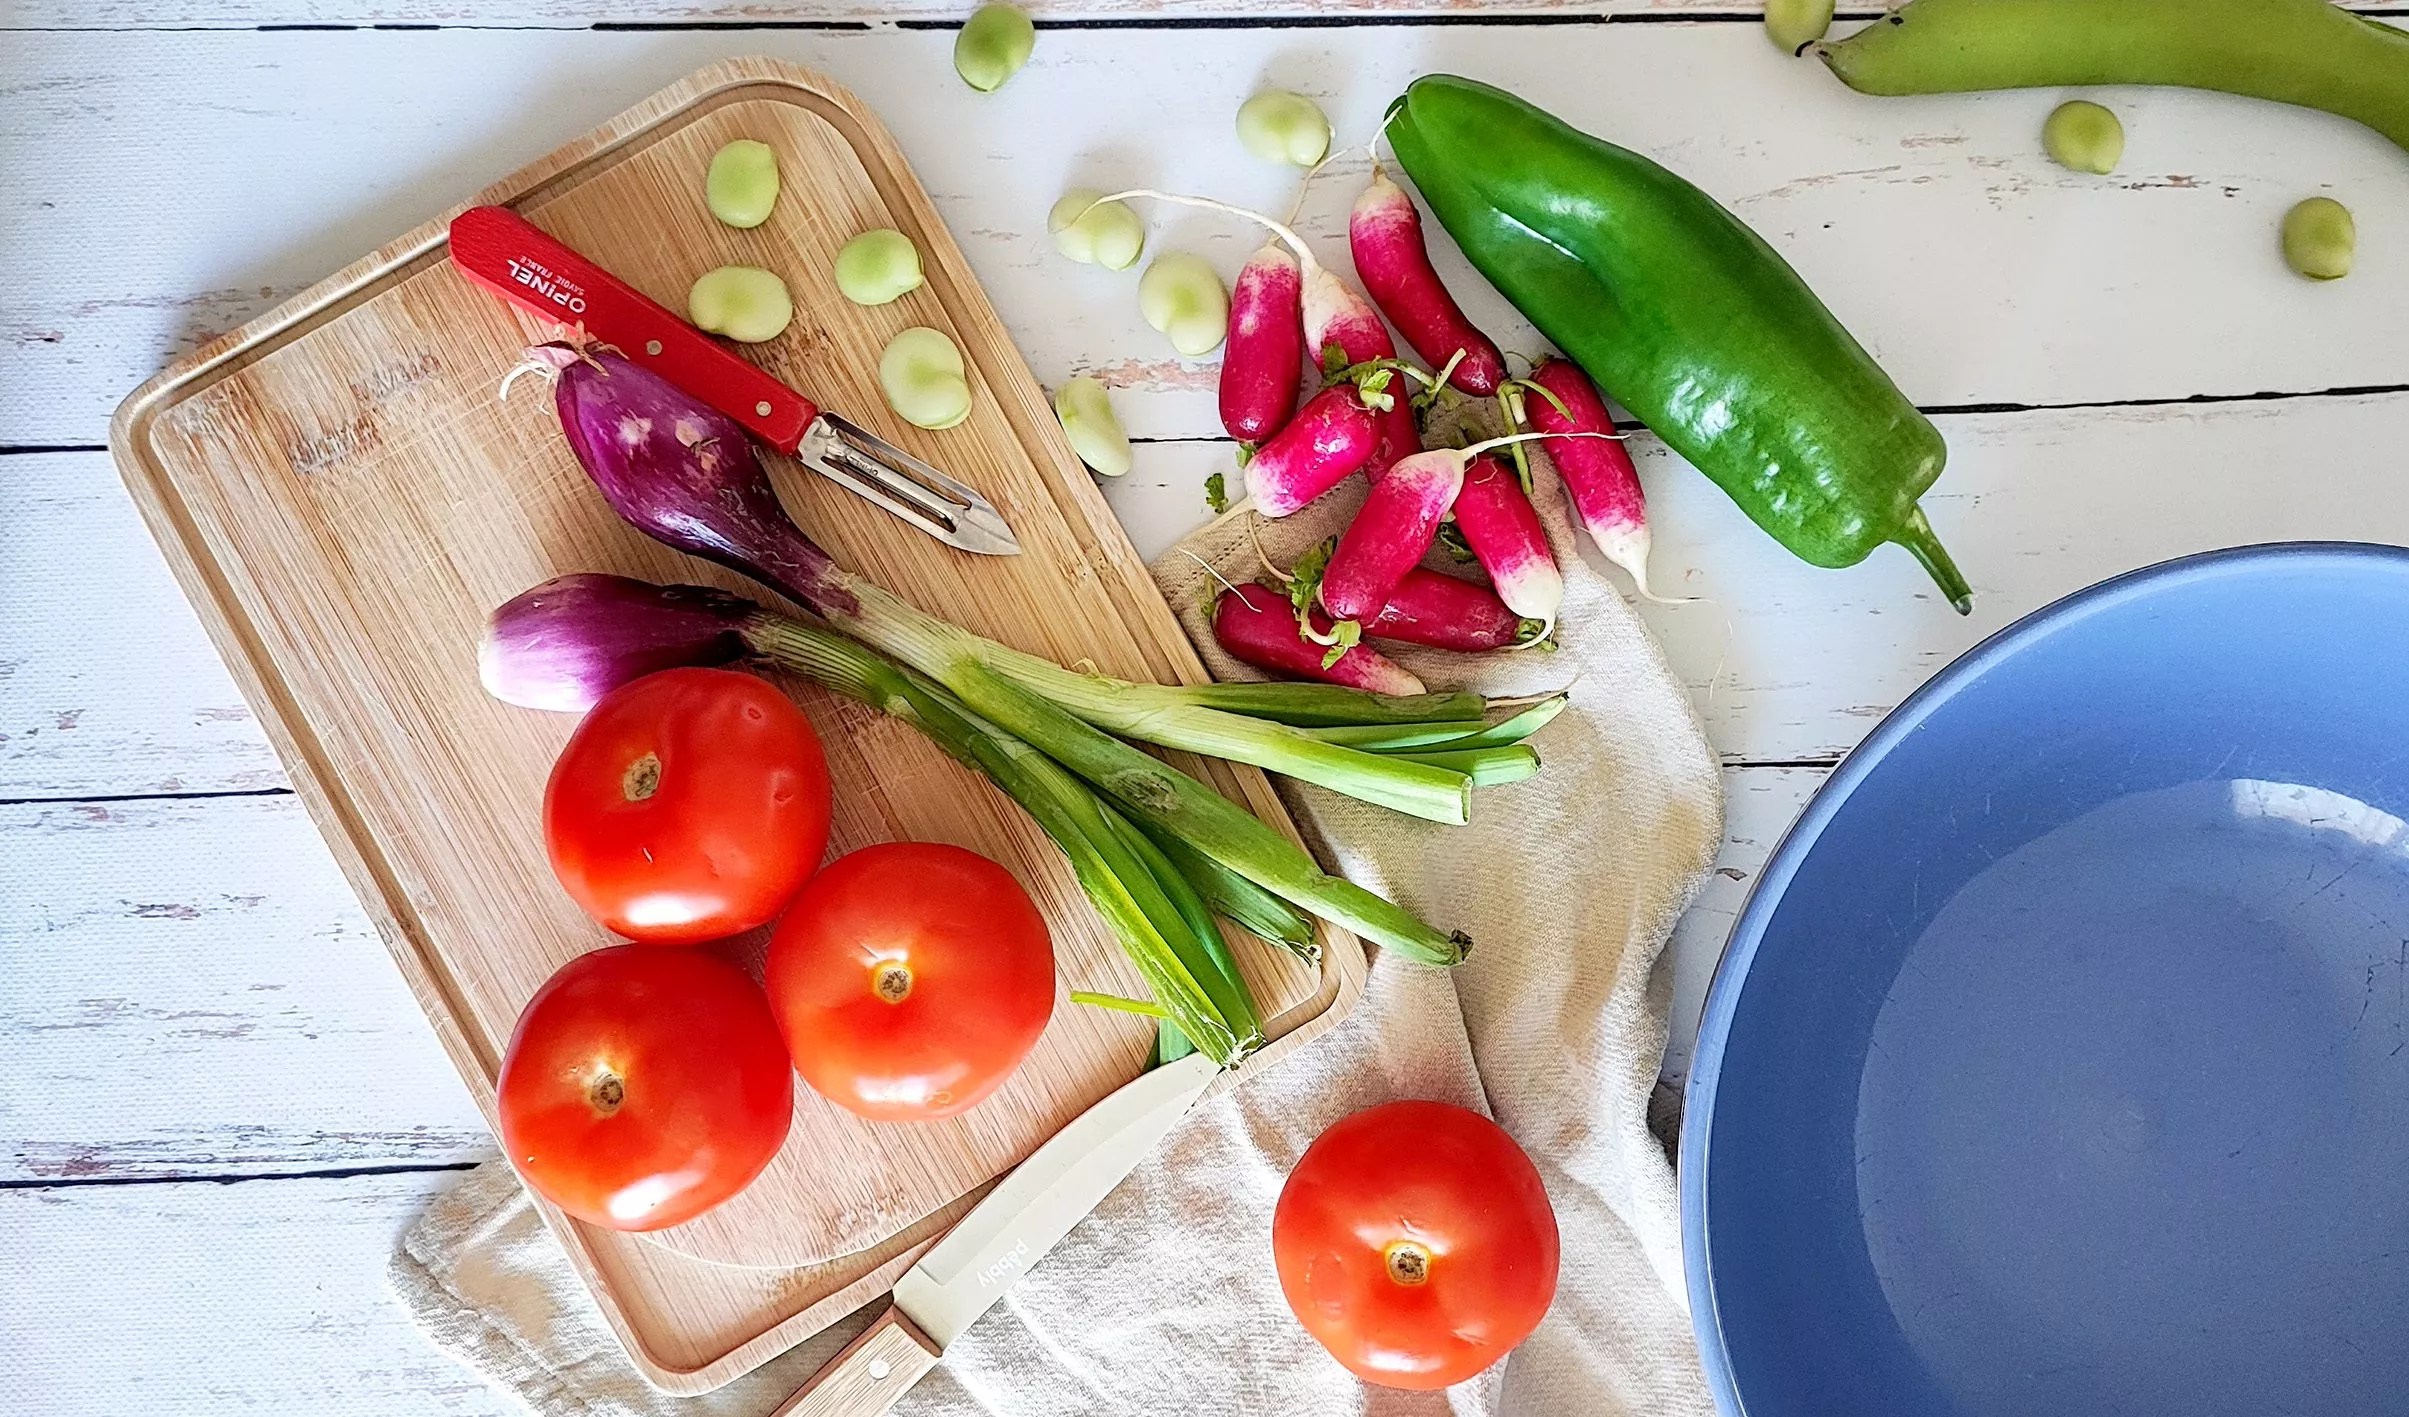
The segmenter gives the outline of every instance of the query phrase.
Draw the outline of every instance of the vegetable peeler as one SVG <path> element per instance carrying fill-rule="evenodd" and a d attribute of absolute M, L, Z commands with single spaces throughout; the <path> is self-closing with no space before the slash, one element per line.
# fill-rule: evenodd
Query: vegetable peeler
<path fill-rule="evenodd" d="M 981 555 L 1016 555 L 1022 550 L 1001 513 L 975 489 L 813 401 L 731 352 L 678 316 L 502 206 L 479 206 L 463 212 L 450 223 L 450 254 L 460 272 L 537 317 L 580 326 L 591 335 L 656 368 L 662 376 L 744 426 L 755 437 L 942 542 Z"/>

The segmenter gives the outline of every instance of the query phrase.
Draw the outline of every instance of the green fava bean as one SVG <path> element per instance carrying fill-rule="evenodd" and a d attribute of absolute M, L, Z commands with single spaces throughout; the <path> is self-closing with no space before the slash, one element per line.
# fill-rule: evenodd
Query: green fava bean
<path fill-rule="evenodd" d="M 2296 274 L 2319 281 L 2343 278 L 2351 271 L 2355 252 L 2355 221 L 2348 208 L 2330 198 L 2312 197 L 2297 204 L 2286 213 L 2281 226 L 2281 246 L 2286 263 Z"/>
<path fill-rule="evenodd" d="M 726 144 L 715 153 L 708 168 L 705 187 L 706 205 L 714 217 L 727 226 L 744 230 L 760 226 L 770 215 L 780 191 L 780 180 L 775 152 L 768 144 L 746 138 Z"/>
<path fill-rule="evenodd" d="M 2112 171 L 2120 160 L 2124 144 L 2124 131 L 2115 113 L 2099 104 L 2075 99 L 2057 106 L 2046 119 L 2042 134 L 2044 147 L 2052 159 L 2070 170 L 2103 175 Z"/>
<path fill-rule="evenodd" d="M 755 343 L 774 339 L 788 327 L 793 315 L 792 299 L 783 281 L 775 273 L 755 267 L 722 266 L 696 279 L 688 295 L 689 320 L 699 328 L 740 342 Z"/>
<path fill-rule="evenodd" d="M 1772 43 L 1788 53 L 1797 54 L 1807 45 L 1823 38 L 1832 23 L 1835 7 L 1834 0 L 1766 0 L 1764 19 L 1765 32 Z"/>
<path fill-rule="evenodd" d="M 841 293 L 855 304 L 867 307 L 887 304 L 924 285 L 921 259 L 914 243 L 901 232 L 882 228 L 860 233 L 841 248 L 834 262 L 834 279 Z"/>
<path fill-rule="evenodd" d="M 883 351 L 878 369 L 881 388 L 891 408 L 908 422 L 925 429 L 940 430 L 956 426 L 967 418 L 972 404 L 963 357 L 951 339 L 941 331 L 927 327 L 911 327 L 896 334 Z"/>
<path fill-rule="evenodd" d="M 1097 202 L 1102 193 L 1092 188 L 1075 188 L 1066 192 L 1050 210 L 1047 223 L 1058 250 L 1073 260 L 1114 270 L 1126 269 L 1135 263 L 1143 249 L 1145 232 L 1141 219 L 1123 202 Z"/>
<path fill-rule="evenodd" d="M 1225 339 L 1229 311 L 1227 291 L 1210 265 L 1197 256 L 1175 251 L 1156 257 L 1141 278 L 1138 292 L 1141 313 L 1151 327 L 1165 334 L 1180 354 L 1193 357 L 1212 351 Z"/>
<path fill-rule="evenodd" d="M 1022 68 L 1033 53 L 1035 33 L 1031 19 L 1013 5 L 993 2 L 978 9 L 958 33 L 954 51 L 954 65 L 961 78 L 979 92 L 993 92 Z"/>
<path fill-rule="evenodd" d="M 1128 473 L 1134 462 L 1129 440 L 1109 402 L 1108 392 L 1102 382 L 1088 375 L 1069 379 L 1057 393 L 1053 405 L 1070 444 L 1084 464 L 1102 476 L 1117 477 Z"/>
<path fill-rule="evenodd" d="M 1249 153 L 1261 160 L 1310 168 L 1321 162 L 1328 152 L 1331 130 L 1326 117 L 1312 101 L 1289 91 L 1267 90 L 1247 99 L 1237 112 L 1236 125 L 1239 140 Z"/>

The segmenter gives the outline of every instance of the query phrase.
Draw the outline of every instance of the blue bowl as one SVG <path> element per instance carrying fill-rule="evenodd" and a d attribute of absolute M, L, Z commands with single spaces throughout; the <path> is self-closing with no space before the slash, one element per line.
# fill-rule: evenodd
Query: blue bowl
<path fill-rule="evenodd" d="M 2409 1412 L 2409 717 L 2409 551 L 2303 543 L 2197 556 L 2101 584 L 2026 618 L 1958 661 L 1896 710 L 1834 774 L 1769 862 L 1736 924 L 1705 1009 L 1682 1131 L 1681 1192 L 1689 1288 L 1708 1375 L 1724 1413 L 1756 1417 L 2360 1417 Z"/>

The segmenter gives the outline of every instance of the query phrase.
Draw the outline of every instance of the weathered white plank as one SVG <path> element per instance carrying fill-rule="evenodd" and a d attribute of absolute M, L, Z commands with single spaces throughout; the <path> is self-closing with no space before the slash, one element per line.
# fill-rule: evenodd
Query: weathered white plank
<path fill-rule="evenodd" d="M 105 454 L 73 453 L 0 456 L 0 800 L 260 789 L 285 783 L 262 734 L 152 543 Z"/>
<path fill-rule="evenodd" d="M 1975 589 L 1971 618 L 1948 613 L 1906 551 L 1888 546 L 1851 571 L 1818 571 L 1776 550 L 1728 499 L 1647 440 L 1633 445 L 1653 494 L 1664 587 L 1705 598 L 1692 606 L 1644 606 L 1644 614 L 1704 709 L 1711 739 L 1729 757 L 1762 762 L 1834 757 L 1854 746 L 1883 714 L 1951 659 L 2019 617 L 2100 579 L 2192 552 L 2270 541 L 2332 539 L 2409 543 L 2409 499 L 2400 495 L 2399 430 L 2409 414 L 2409 395 L 1947 417 L 1941 421 L 1951 447 L 1951 467 L 1922 504 Z"/>
<path fill-rule="evenodd" d="M 1991 630 L 2093 580 L 2187 552 L 2272 539 L 2351 538 L 2409 542 L 2409 501 L 2399 496 L 2395 449 L 2409 395 L 1944 416 L 1953 463 L 1925 505 L 1977 590 L 1976 615 L 1962 620 L 1940 607 L 1903 551 L 1886 548 L 1852 571 L 1820 571 L 1796 562 L 1756 530 L 1726 498 L 1644 436 L 1632 441 L 1652 493 L 1660 585 L 1702 601 L 1643 609 L 1705 714 L 1711 739 L 1729 762 L 1785 762 L 1836 757 L 1916 684 Z M 0 798 L 149 792 L 171 779 L 190 792 L 274 780 L 274 763 L 252 723 L 233 720 L 230 692 L 167 583 L 102 454 L 0 458 L 0 526 L 54 549 L 0 580 L 0 660 L 16 662 L 0 712 Z M 1204 476 L 1233 466 L 1228 445 L 1199 441 L 1141 446 L 1136 470 L 1106 491 L 1143 552 L 1155 554 L 1205 518 Z M 126 567 L 128 613 L 97 603 L 82 620 L 62 609 L 59 576 L 91 566 Z"/>
<path fill-rule="evenodd" d="M 7 23 L 24 28 L 115 29 L 310 24 L 415 24 L 573 27 L 599 23 L 756 25 L 956 23 L 975 6 L 965 0 L 565 0 L 506 5 L 487 0 L 445 0 L 407 5 L 396 0 L 188 0 L 163 7 L 126 0 L 16 0 Z M 1754 19 L 1755 0 L 1625 0 L 1606 6 L 1591 0 L 1020 0 L 1020 8 L 1043 22 L 1259 21 L 1342 16 L 1366 21 L 1521 16 L 1543 19 L 1670 15 Z M 2376 9 L 2387 0 L 2343 0 L 2347 8 Z M 1848 5 L 1841 15 L 1873 14 L 1875 7 Z"/>
<path fill-rule="evenodd" d="M 250 1417 L 346 1417 L 402 1413 L 503 1417 L 525 1411 L 423 1339 L 384 1286 L 391 1247 L 427 1200 L 457 1180 L 455 1173 L 438 1172 L 328 1180 L 29 1189 L 0 1192 L 0 1249 L 8 1282 L 0 1285 L 0 1372 L 6 1373 L 8 1410 L 45 1417 L 121 1417 L 126 1413 L 195 1414 L 242 1412 Z"/>
<path fill-rule="evenodd" d="M 1641 608 L 1702 710 L 1711 740 L 1728 761 L 1764 763 L 1833 758 L 1855 744 L 1899 699 L 1958 654 L 2019 616 L 2101 578 L 2186 553 L 2259 541 L 2334 538 L 2409 543 L 2409 499 L 2400 495 L 2399 430 L 2409 413 L 2409 395 L 1944 416 L 1939 422 L 1951 446 L 1950 466 L 1923 505 L 1975 588 L 1976 613 L 1962 620 L 1936 601 L 1924 576 L 1902 549 L 1885 547 L 1856 569 L 1826 572 L 1796 561 L 1762 534 L 1716 489 L 1644 434 L 1630 440 L 1650 492 L 1657 586 L 1667 593 L 1702 597 L 1693 604 Z M 1227 445 L 1191 443 L 1147 448 L 1133 473 L 1106 490 L 1127 525 L 1147 529 L 1177 525 L 1174 508 L 1200 519 L 1203 476 L 1232 462 Z"/>
<path fill-rule="evenodd" d="M 482 1120 L 295 798 L 282 796 L 0 807 L 0 959 L 6 959 L 0 1017 L 0 1180 L 245 1174 L 379 1163 L 454 1162 L 492 1150 Z"/>
<path fill-rule="evenodd" d="M 475 1159 L 492 1150 L 481 1120 L 293 797 L 277 796 L 0 807 L 0 956 L 8 960 L 0 1023 L 0 1180 L 137 1179 Z M 1697 1001 L 1744 881 L 1819 773 L 1811 770 L 1735 769 L 1726 774 L 1733 804 L 1724 867 L 1676 938 L 1676 1043 L 1685 1059 Z"/>
<path fill-rule="evenodd" d="M 0 292 L 0 444 L 95 442 L 113 401 L 173 353 L 238 322 L 700 63 L 745 48 L 815 63 L 872 98 L 895 129 L 1042 379 L 1093 368 L 1121 386 L 1134 431 L 1172 437 L 1210 432 L 1212 367 L 1178 362 L 1135 316 L 1132 276 L 1067 266 L 1042 235 L 1042 213 L 1069 182 L 1155 181 L 1285 210 L 1292 182 L 1241 153 L 1228 129 L 1235 104 L 1264 81 L 1299 87 L 1325 101 L 1344 141 L 1363 142 L 1387 99 L 1416 73 L 1443 68 L 1503 81 L 1575 120 L 1664 158 L 1731 203 L 1780 247 L 1925 404 L 2050 403 L 2393 383 L 2409 358 L 2409 268 L 2387 257 L 2383 232 L 2409 229 L 2401 154 L 2368 131 L 2308 112 L 2176 90 L 2111 94 L 2131 134 L 2123 172 L 2102 180 L 2054 168 L 2036 142 L 2048 93 L 1882 101 L 1849 94 L 1812 63 L 1778 55 L 1749 24 L 1049 30 L 1030 69 L 995 96 L 974 95 L 950 75 L 947 33 L 939 30 L 686 32 L 21 33 L 0 49 L 0 133 L 12 155 L 0 232 L 13 277 Z M 2366 238 L 2354 277 L 2324 288 L 2291 277 L 2274 254 L 2276 218 L 2308 190 L 2331 190 L 2355 207 Z M 1233 272 L 1256 239 L 1233 224 L 1186 213 L 1158 221 L 1159 243 L 1194 247 Z M 1306 223 L 1327 252 L 1361 168 L 1342 167 L 1318 184 Z M 1462 278 L 1471 305 L 1511 347 L 1534 343 L 1494 298 Z"/>
<path fill-rule="evenodd" d="M 637 0 L 539 0 L 510 6 L 487 0 L 441 0 L 421 5 L 392 0 L 187 0 L 164 6 L 138 4 L 130 0 L 17 0 L 6 16 L 9 26 L 98 30 L 179 27 L 245 27 L 263 24 L 380 24 L 522 27 L 580 27 L 592 24 L 847 25 L 954 24 L 976 6 L 967 0 Z M 1549 18 L 1655 14 L 1735 16 L 1749 11 L 1753 0 L 1625 0 L 1604 7 L 1590 0 L 1020 0 L 1020 8 L 1043 22 L 1105 21 L 1121 23 L 1224 21 L 1250 22 L 1342 16 L 1364 20 L 1522 16 Z"/>

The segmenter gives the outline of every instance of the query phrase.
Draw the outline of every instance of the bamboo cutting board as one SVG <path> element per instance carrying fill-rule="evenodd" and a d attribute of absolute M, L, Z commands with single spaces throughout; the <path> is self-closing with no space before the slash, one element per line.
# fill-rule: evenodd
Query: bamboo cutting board
<path fill-rule="evenodd" d="M 166 371 L 119 408 L 111 443 L 129 488 L 371 916 L 490 1118 L 495 1074 L 518 1010 L 559 964 L 610 939 L 571 905 L 546 868 L 536 822 L 543 780 L 573 721 L 496 704 L 479 689 L 474 648 L 488 608 L 564 571 L 599 570 L 764 593 L 619 525 L 572 461 L 545 396 L 495 394 L 523 345 L 555 334 L 472 286 L 447 261 L 442 217 Z M 674 309 L 695 274 L 728 262 L 776 269 L 795 291 L 797 320 L 781 340 L 744 351 L 787 382 L 980 488 L 1004 512 L 1026 549 L 1016 558 L 965 556 L 774 456 L 779 489 L 798 520 L 841 560 L 925 607 L 1024 649 L 1133 678 L 1195 682 L 1204 673 L 890 137 L 854 97 L 815 73 L 748 58 L 704 70 L 486 192 Z M 1008 1086 L 965 1116 L 931 1124 L 868 1124 L 798 1086 L 795 1129 L 774 1165 L 736 1201 L 687 1225 L 639 1239 L 546 1214 L 641 1371 L 671 1391 L 702 1391 L 749 1369 L 875 1294 L 989 1182 L 1143 1064 L 1150 1023 L 1059 1002 L 1043 1041 Z M 1056 849 L 1009 801 L 892 719 L 791 682 L 827 744 L 836 801 L 832 852 L 890 839 L 950 840 L 1003 861 L 1030 890 L 1054 928 L 1061 987 L 1144 992 Z M 1246 1066 L 1262 1067 L 1334 1021 L 1361 994 L 1364 954 L 1352 936 L 1326 930 L 1319 970 L 1246 936 L 1235 947 L 1274 1041 Z M 949 331 L 972 368 L 973 416 L 941 434 L 911 428 L 888 414 L 874 382 L 877 354 L 894 331 L 918 323 Z M 779 152 L 784 194 L 767 225 L 738 233 L 708 217 L 699 188 L 710 154 L 737 136 L 766 140 Z M 843 241 L 877 225 L 904 230 L 924 252 L 928 284 L 893 305 L 864 311 L 839 297 L 828 272 Z M 1267 819 L 1294 831 L 1259 772 L 1182 760 Z M 758 966 L 759 938 L 720 947 Z"/>

